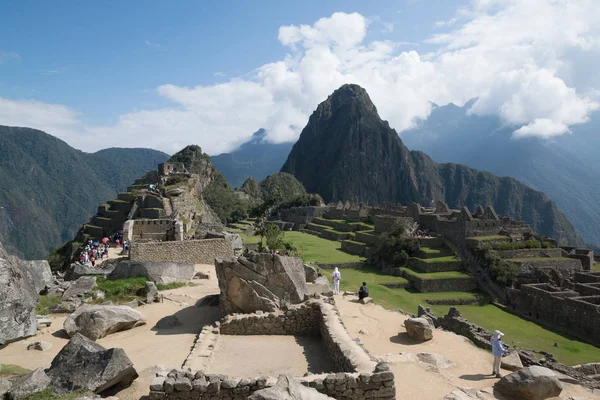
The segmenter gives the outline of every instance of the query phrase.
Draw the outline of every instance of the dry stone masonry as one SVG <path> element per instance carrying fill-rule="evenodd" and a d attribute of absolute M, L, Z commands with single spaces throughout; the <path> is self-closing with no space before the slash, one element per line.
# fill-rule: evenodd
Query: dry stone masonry
<path fill-rule="evenodd" d="M 365 351 L 363 347 L 351 338 L 343 325 L 336 308 L 328 299 L 312 299 L 301 304 L 289 306 L 286 311 L 279 310 L 267 313 L 260 311 L 249 314 L 232 314 L 226 316 L 212 327 L 206 326 L 199 335 L 184 367 L 193 365 L 193 358 L 208 359 L 220 335 L 318 335 L 324 341 L 327 356 L 331 359 L 336 370 L 340 372 L 323 375 L 310 375 L 294 379 L 303 385 L 332 398 L 339 399 L 395 399 L 394 375 L 386 363 L 378 363 Z M 290 383 L 292 378 L 258 377 L 231 377 L 223 375 L 206 374 L 204 369 L 195 372 L 189 369 L 172 371 L 165 377 L 156 377 L 150 387 L 150 400 L 247 399 L 256 392 L 269 388 L 274 388 L 266 393 L 279 390 L 276 385 L 284 379 Z M 258 393 L 254 398 L 261 398 Z"/>

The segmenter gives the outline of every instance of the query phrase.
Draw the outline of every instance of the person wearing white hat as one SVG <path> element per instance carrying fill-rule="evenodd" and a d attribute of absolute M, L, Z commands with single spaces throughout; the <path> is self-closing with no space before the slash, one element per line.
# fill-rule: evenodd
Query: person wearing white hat
<path fill-rule="evenodd" d="M 500 370 L 501 363 L 501 359 L 504 354 L 505 350 L 504 346 L 500 339 L 505 335 L 497 329 L 491 337 L 492 351 L 494 357 L 493 366 L 493 371 L 492 375 L 494 375 L 499 378 L 501 377 Z"/>

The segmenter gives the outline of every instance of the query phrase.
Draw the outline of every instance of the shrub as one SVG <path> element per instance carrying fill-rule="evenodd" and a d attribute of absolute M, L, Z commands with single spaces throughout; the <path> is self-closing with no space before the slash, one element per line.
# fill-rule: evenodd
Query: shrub
<path fill-rule="evenodd" d="M 268 222 L 264 226 L 264 239 L 265 237 L 267 247 L 272 250 L 282 249 L 285 248 L 284 239 L 283 241 L 284 236 L 282 231 L 280 230 L 278 226 L 273 223 Z"/>
<path fill-rule="evenodd" d="M 420 247 L 418 239 L 406 235 L 406 228 L 405 224 L 399 224 L 391 234 L 383 234 L 383 239 L 380 243 L 377 248 L 369 259 L 369 263 L 383 267 L 397 267 L 406 265 L 410 256 L 415 254 L 419 251 Z"/>

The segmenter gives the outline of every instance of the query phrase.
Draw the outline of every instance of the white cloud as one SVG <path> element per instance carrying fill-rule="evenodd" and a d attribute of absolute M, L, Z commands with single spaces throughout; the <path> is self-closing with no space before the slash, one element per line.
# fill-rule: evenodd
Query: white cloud
<path fill-rule="evenodd" d="M 145 146 L 173 152 L 190 143 L 196 143 L 212 154 L 230 150 L 260 128 L 265 128 L 272 141 L 295 140 L 318 104 L 343 83 L 356 83 L 367 89 L 381 116 L 400 132 L 410 128 L 420 119 L 428 117 L 432 102 L 461 104 L 472 98 L 479 97 L 470 112 L 481 114 L 495 114 L 516 127 L 515 137 L 531 136 L 550 137 L 566 133 L 571 125 L 585 122 L 592 111 L 598 108 L 599 75 L 596 69 L 587 66 L 599 64 L 600 53 L 600 9 L 593 0 L 570 2 L 566 0 L 474 0 L 470 7 L 457 10 L 456 23 L 446 26 L 447 32 L 431 36 L 427 42 L 438 47 L 435 51 L 420 54 L 400 41 L 366 41 L 369 21 L 360 14 L 335 13 L 310 25 L 281 26 L 278 36 L 280 43 L 290 51 L 285 58 L 260 66 L 242 78 L 207 86 L 185 87 L 168 84 L 157 87 L 157 93 L 172 102 L 171 106 L 156 110 L 141 110 L 122 115 L 114 126 L 66 129 L 60 124 L 49 124 L 49 134 L 54 128 L 64 137 L 75 130 L 79 134 L 67 141 L 89 150 L 104 146 L 108 139 L 118 137 L 121 146 Z M 30 114 L 22 125 L 33 125 L 34 116 Z M 44 127 L 44 116 L 34 126 Z"/>
<path fill-rule="evenodd" d="M 216 77 L 224 77 L 227 75 L 224 72 L 218 71 L 213 74 Z"/>
<path fill-rule="evenodd" d="M 163 47 L 159 44 L 152 42 L 148 40 L 145 40 L 144 43 L 149 46 L 152 47 L 160 48 Z"/>

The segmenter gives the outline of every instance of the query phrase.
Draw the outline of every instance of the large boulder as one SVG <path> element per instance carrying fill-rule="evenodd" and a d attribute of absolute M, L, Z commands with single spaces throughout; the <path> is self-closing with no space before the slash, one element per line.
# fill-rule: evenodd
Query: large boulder
<path fill-rule="evenodd" d="M 63 294 L 62 297 L 65 301 L 73 298 L 82 297 L 86 294 L 92 291 L 92 290 L 96 285 L 96 277 L 92 276 L 82 276 L 72 283 L 68 288 Z"/>
<path fill-rule="evenodd" d="M 408 336 L 413 339 L 419 341 L 425 341 L 433 339 L 433 331 L 432 326 L 428 320 L 424 318 L 408 318 L 404 323 Z"/>
<path fill-rule="evenodd" d="M 316 269 L 310 265 L 304 264 L 304 266 L 306 281 L 310 283 L 315 282 L 318 277 L 318 274 Z"/>
<path fill-rule="evenodd" d="M 129 386 L 138 376 L 132 363 L 123 350 L 119 348 L 107 349 L 80 334 L 75 334 L 68 343 L 61 350 L 53 360 L 50 367 L 46 372 L 51 379 L 52 385 L 59 394 L 64 394 L 79 389 L 89 390 L 95 393 L 100 393 L 114 386 Z"/>
<path fill-rule="evenodd" d="M 14 263 L 18 265 L 23 272 L 27 274 L 27 278 L 31 281 L 37 294 L 52 286 L 54 281 L 51 269 L 47 260 L 34 260 L 30 261 L 26 260 L 21 260 L 15 257 L 11 257 Z"/>
<path fill-rule="evenodd" d="M 67 317 L 63 326 L 68 335 L 72 337 L 79 332 L 93 341 L 119 331 L 131 329 L 138 326 L 146 324 L 144 316 L 138 311 L 126 306 L 100 305 L 81 307 Z"/>
<path fill-rule="evenodd" d="M 76 263 L 71 264 L 70 268 L 65 272 L 64 277 L 64 281 L 72 281 L 77 279 L 83 276 L 87 276 L 106 277 L 113 271 L 116 266 L 116 262 L 107 261 L 100 264 L 100 268 L 96 267 L 92 267 L 88 265 L 83 265 Z"/>
<path fill-rule="evenodd" d="M 18 377 L 13 383 L 8 393 L 9 400 L 16 400 L 33 394 L 42 391 L 50 386 L 51 381 L 45 372 L 43 368 L 39 368 L 25 375 Z"/>
<path fill-rule="evenodd" d="M 251 400 L 332 400 L 333 398 L 318 392 L 316 389 L 304 386 L 292 378 L 283 375 L 279 377 L 276 385 L 272 387 L 263 389 L 256 391 L 247 399 Z"/>
<path fill-rule="evenodd" d="M 503 394 L 513 399 L 520 400 L 541 400 L 559 396 L 562 391 L 562 386 L 554 372 L 547 368 L 539 366 L 531 366 L 519 370 L 503 377 L 493 387 Z"/>
<path fill-rule="evenodd" d="M 223 313 L 227 314 L 240 312 L 249 313 L 256 311 L 276 311 L 283 301 L 294 304 L 304 301 L 307 290 L 304 267 L 300 258 L 260 253 L 234 259 L 217 260 L 216 269 L 220 292 L 220 305 Z"/>
<path fill-rule="evenodd" d="M 511 371 L 517 371 L 523 368 L 523 364 L 517 351 L 513 351 L 501 358 L 501 368 Z"/>
<path fill-rule="evenodd" d="M 126 260 L 118 263 L 113 271 L 108 275 L 107 279 L 114 280 L 123 279 L 133 277 L 144 277 L 149 279 L 158 284 L 167 284 L 175 282 L 186 282 L 192 279 L 195 273 L 195 268 L 193 264 L 189 263 L 163 262 L 143 262 L 130 260 Z"/>
<path fill-rule="evenodd" d="M 145 282 L 144 294 L 146 298 L 146 303 L 151 303 L 155 301 L 158 296 L 158 290 L 155 283 L 151 281 L 146 281 L 148 282 Z"/>
<path fill-rule="evenodd" d="M 12 381 L 6 378 L 0 377 L 0 399 L 4 399 L 5 397 L 12 387 Z"/>
<path fill-rule="evenodd" d="M 0 346 L 13 341 L 26 337 L 32 336 L 37 333 L 37 323 L 35 310 L 35 306 L 38 296 L 38 291 L 29 273 L 21 262 L 15 262 L 14 258 L 9 256 L 2 245 L 0 243 Z"/>

